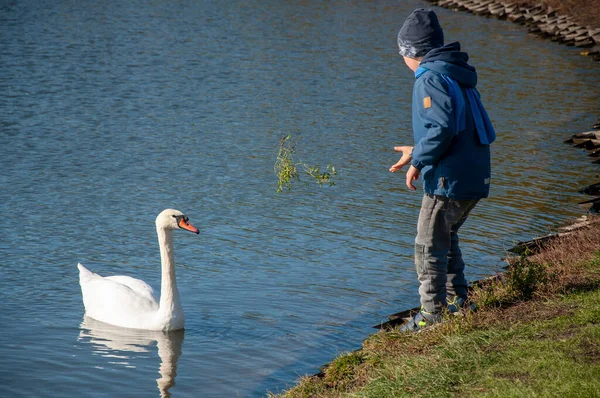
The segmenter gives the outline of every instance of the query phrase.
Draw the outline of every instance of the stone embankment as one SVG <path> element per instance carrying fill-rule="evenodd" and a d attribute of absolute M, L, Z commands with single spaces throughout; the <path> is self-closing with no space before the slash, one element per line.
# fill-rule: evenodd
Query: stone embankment
<path fill-rule="evenodd" d="M 520 255 L 526 255 L 536 253 L 548 244 L 558 238 L 571 234 L 588 225 L 588 218 L 585 214 L 577 220 L 571 225 L 561 228 L 559 232 L 540 237 L 537 237 L 529 241 L 517 243 L 513 248 L 509 249 L 510 252 Z M 568 144 L 572 144 L 575 147 L 585 150 L 593 163 L 600 164 L 600 118 L 597 123 L 593 126 L 594 130 L 582 133 L 574 134 L 564 142 Z M 600 181 L 581 189 L 579 193 L 593 197 L 578 203 L 580 205 L 586 208 L 589 214 L 600 214 Z"/>
<path fill-rule="evenodd" d="M 574 46 L 582 48 L 581 54 L 589 56 L 596 62 L 600 62 L 600 27 L 583 26 L 575 21 L 571 16 L 560 13 L 552 8 L 541 5 L 527 6 L 496 0 L 427 0 L 432 4 L 442 7 L 460 11 L 466 11 L 475 14 L 509 20 L 526 26 L 530 32 L 570 46 Z"/>
<path fill-rule="evenodd" d="M 573 135 L 573 136 L 565 141 L 565 143 L 573 144 L 576 147 L 584 149 L 587 152 L 593 163 L 600 164 L 600 119 L 594 127 L 597 130 Z M 591 196 L 595 197 L 594 198 L 578 203 L 580 204 L 589 207 L 589 212 L 594 213 L 600 213 L 600 182 L 597 182 L 586 187 L 579 191 L 579 193 Z"/>

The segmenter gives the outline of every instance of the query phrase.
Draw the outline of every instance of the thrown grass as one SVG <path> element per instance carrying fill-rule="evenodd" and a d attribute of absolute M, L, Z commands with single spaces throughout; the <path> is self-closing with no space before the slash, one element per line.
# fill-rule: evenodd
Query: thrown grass
<path fill-rule="evenodd" d="M 535 256 L 511 259 L 507 272 L 475 288 L 470 299 L 481 308 L 476 312 L 470 312 L 461 317 L 450 316 L 442 323 L 418 333 L 402 333 L 397 329 L 374 334 L 364 341 L 361 350 L 342 355 L 325 368 L 320 375 L 304 377 L 297 386 L 281 394 L 268 396 L 285 398 L 332 397 L 370 397 L 441 396 L 514 397 L 531 396 L 600 397 L 600 216 L 590 219 L 590 225 L 574 234 L 557 240 L 553 245 Z"/>
<path fill-rule="evenodd" d="M 311 166 L 301 162 L 297 162 L 294 157 L 297 140 L 293 140 L 290 133 L 281 139 L 278 155 L 274 167 L 274 171 L 278 178 L 278 186 L 275 192 L 279 193 L 287 189 L 288 191 L 292 189 L 294 182 L 301 182 L 301 174 L 306 174 L 316 181 L 320 188 L 324 184 L 331 186 L 336 185 L 332 179 L 337 173 L 334 166 L 328 165 L 324 172 L 317 166 Z M 309 184 L 305 182 L 305 185 Z"/>

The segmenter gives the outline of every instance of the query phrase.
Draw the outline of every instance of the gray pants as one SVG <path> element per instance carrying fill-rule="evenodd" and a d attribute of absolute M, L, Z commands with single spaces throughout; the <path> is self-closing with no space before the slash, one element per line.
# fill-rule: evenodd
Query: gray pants
<path fill-rule="evenodd" d="M 445 197 L 425 194 L 423 199 L 418 221 L 417 234 L 415 241 L 415 264 L 420 284 L 419 291 L 421 304 L 424 310 L 428 312 L 440 312 L 446 305 L 448 297 L 457 296 L 466 298 L 468 285 L 464 275 L 465 264 L 459 246 L 458 230 L 466 220 L 470 212 L 476 205 L 479 200 L 460 201 Z"/>

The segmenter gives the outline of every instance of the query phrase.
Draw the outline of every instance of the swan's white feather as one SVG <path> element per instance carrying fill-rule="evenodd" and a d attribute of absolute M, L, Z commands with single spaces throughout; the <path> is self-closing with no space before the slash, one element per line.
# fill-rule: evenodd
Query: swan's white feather
<path fill-rule="evenodd" d="M 88 270 L 80 264 L 78 264 L 80 271 L 80 281 L 85 309 L 87 316 L 100 321 L 124 327 L 146 329 L 156 329 L 151 325 L 155 320 L 155 315 L 159 307 L 158 301 L 150 294 L 152 290 L 145 282 L 124 276 L 103 277 Z M 133 289 L 131 285 L 138 289 L 143 286 L 142 293 Z M 126 280 L 130 285 L 121 282 Z"/>
<path fill-rule="evenodd" d="M 141 297 L 144 297 L 148 299 L 157 302 L 159 302 L 154 294 L 153 288 L 145 282 L 139 279 L 133 278 L 128 276 L 116 275 L 112 276 L 105 277 L 105 279 L 117 282 L 123 284 L 131 289 Z"/>

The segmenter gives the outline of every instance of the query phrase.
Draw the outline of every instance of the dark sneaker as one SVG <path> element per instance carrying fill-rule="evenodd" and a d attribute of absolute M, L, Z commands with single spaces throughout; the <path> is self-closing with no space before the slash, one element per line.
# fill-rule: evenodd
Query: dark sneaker
<path fill-rule="evenodd" d="M 447 304 L 447 308 L 450 313 L 454 315 L 460 315 L 466 311 L 475 311 L 476 309 L 475 304 L 468 302 L 465 298 L 456 296 L 454 297 L 448 298 Z"/>
<path fill-rule="evenodd" d="M 404 325 L 400 329 L 401 332 L 415 332 L 439 322 L 442 320 L 442 315 L 439 313 L 434 313 L 426 312 L 422 307 L 419 312 Z"/>

